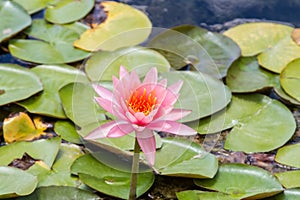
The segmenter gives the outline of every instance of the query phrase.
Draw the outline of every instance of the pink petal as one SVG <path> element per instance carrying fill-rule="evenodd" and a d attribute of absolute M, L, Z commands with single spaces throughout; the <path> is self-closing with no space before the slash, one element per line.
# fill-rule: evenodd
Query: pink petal
<path fill-rule="evenodd" d="M 153 166 L 155 162 L 156 147 L 156 143 L 155 138 L 152 131 L 150 130 L 145 129 L 145 130 L 141 132 L 137 132 L 136 135 L 138 142 L 144 154 L 146 159 L 150 166 Z"/>
<path fill-rule="evenodd" d="M 106 99 L 110 99 L 110 101 L 113 97 L 113 93 L 109 90 L 106 88 L 102 86 L 97 84 L 94 84 L 92 85 L 97 94 L 101 97 Z"/>
<path fill-rule="evenodd" d="M 95 97 L 95 99 L 100 106 L 105 110 L 110 113 L 113 114 L 113 104 L 111 100 L 106 99 L 98 97 Z"/>
<path fill-rule="evenodd" d="M 180 90 L 183 84 L 183 81 L 181 80 L 176 83 L 168 87 L 168 91 L 169 90 L 176 94 L 179 93 Z"/>
<path fill-rule="evenodd" d="M 190 114 L 191 112 L 191 110 L 181 109 L 173 109 L 172 111 L 166 114 L 162 117 L 163 120 L 167 120 L 176 121 L 183 118 L 184 117 Z"/>
<path fill-rule="evenodd" d="M 174 121 L 166 120 L 160 120 L 152 122 L 146 127 L 149 129 L 157 131 L 161 131 L 170 133 L 184 136 L 195 135 L 197 132 L 193 129 L 185 125 Z"/>
<path fill-rule="evenodd" d="M 118 124 L 112 128 L 109 132 L 107 136 L 109 138 L 115 138 L 123 136 L 128 134 L 134 131 L 134 129 L 131 124 L 126 123 L 124 124 Z"/>
<path fill-rule="evenodd" d="M 123 77 L 128 75 L 129 74 L 125 67 L 124 66 L 120 66 L 119 75 L 119 79 L 122 79 Z"/>
<path fill-rule="evenodd" d="M 90 133 L 86 136 L 85 135 L 84 139 L 89 140 L 93 140 L 107 137 L 107 135 L 112 128 L 119 122 L 116 121 L 113 121 L 106 123 L 102 125 Z"/>
<path fill-rule="evenodd" d="M 154 67 L 150 69 L 146 75 L 143 81 L 143 84 L 151 84 L 155 83 L 156 85 L 157 81 L 157 69 Z"/>

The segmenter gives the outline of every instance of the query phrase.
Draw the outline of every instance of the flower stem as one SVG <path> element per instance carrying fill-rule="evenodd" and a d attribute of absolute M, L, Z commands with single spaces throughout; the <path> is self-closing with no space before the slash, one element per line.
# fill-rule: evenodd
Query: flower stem
<path fill-rule="evenodd" d="M 136 193 L 138 177 L 139 165 L 139 160 L 140 148 L 139 144 L 137 140 L 137 138 L 135 138 L 134 154 L 133 157 L 132 167 L 131 176 L 130 191 L 129 196 L 129 200 L 135 200 L 136 198 Z"/>

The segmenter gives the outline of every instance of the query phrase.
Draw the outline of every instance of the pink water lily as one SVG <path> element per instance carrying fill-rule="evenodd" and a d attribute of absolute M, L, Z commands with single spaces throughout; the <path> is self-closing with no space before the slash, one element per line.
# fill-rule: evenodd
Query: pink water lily
<path fill-rule="evenodd" d="M 124 67 L 120 67 L 119 79 L 113 76 L 113 92 L 97 84 L 93 85 L 96 92 L 100 97 L 95 97 L 95 99 L 102 108 L 116 117 L 116 119 L 100 126 L 85 137 L 88 140 L 92 140 L 106 137 L 111 138 L 121 137 L 134 131 L 138 142 L 149 164 L 153 166 L 155 162 L 156 144 L 154 135 L 154 131 L 161 131 L 185 136 L 196 134 L 196 131 L 186 125 L 176 122 L 178 120 L 189 114 L 192 111 L 174 108 L 174 105 L 178 99 L 180 90 L 184 82 L 180 81 L 168 87 L 166 78 L 158 83 L 157 69 L 153 68 L 147 73 L 142 83 L 134 70 L 130 74 Z"/>

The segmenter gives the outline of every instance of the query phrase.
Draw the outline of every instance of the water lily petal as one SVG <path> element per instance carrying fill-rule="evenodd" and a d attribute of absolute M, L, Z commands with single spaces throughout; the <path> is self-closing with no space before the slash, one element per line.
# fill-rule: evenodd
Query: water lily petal
<path fill-rule="evenodd" d="M 166 120 L 157 120 L 159 121 L 154 121 L 150 123 L 147 127 L 149 129 L 157 131 L 161 131 L 170 133 L 184 136 L 195 135 L 197 132 L 193 129 L 185 125 L 174 121 Z"/>
<path fill-rule="evenodd" d="M 143 81 L 143 84 L 151 84 L 155 83 L 156 85 L 157 81 L 157 69 L 153 67 L 153 68 L 150 69 L 150 70 L 146 75 Z"/>
<path fill-rule="evenodd" d="M 113 104 L 111 100 L 103 99 L 105 98 L 96 97 L 94 98 L 99 105 L 105 110 L 110 113 L 113 114 Z"/>
<path fill-rule="evenodd" d="M 113 93 L 111 91 L 104 87 L 98 84 L 94 84 L 92 85 L 97 94 L 101 97 L 105 99 L 107 99 L 112 100 L 113 96 Z"/>
<path fill-rule="evenodd" d="M 184 117 L 190 114 L 191 112 L 191 110 L 181 109 L 172 109 L 171 112 L 168 113 L 162 117 L 163 120 L 167 120 L 176 121 L 183 118 Z"/>
<path fill-rule="evenodd" d="M 173 84 L 167 88 L 169 90 L 176 94 L 178 94 L 183 84 L 183 82 L 184 81 L 180 80 L 179 81 Z"/>
<path fill-rule="evenodd" d="M 145 130 L 141 132 L 137 132 L 136 135 L 138 142 L 144 154 L 146 159 L 150 166 L 153 166 L 155 162 L 156 144 L 155 138 L 153 133 L 151 130 L 145 129 Z"/>
<path fill-rule="evenodd" d="M 131 124 L 125 123 L 119 123 L 121 124 L 117 124 L 113 127 L 112 128 L 107 135 L 108 138 L 115 138 L 123 136 L 128 134 L 134 131 L 134 129 Z"/>
<path fill-rule="evenodd" d="M 100 126 L 96 129 L 90 133 L 86 136 L 83 138 L 87 140 L 92 140 L 99 139 L 107 137 L 107 136 L 109 132 L 118 122 L 116 121 L 113 121 L 106 123 Z"/>
<path fill-rule="evenodd" d="M 127 70 L 124 66 L 121 65 L 120 68 L 119 74 L 119 78 L 120 80 L 124 77 L 129 75 L 128 71 Z"/>

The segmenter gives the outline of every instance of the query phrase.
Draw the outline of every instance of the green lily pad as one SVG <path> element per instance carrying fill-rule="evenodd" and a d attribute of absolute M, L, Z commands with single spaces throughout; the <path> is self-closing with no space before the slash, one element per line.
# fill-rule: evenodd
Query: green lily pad
<path fill-rule="evenodd" d="M 95 194 L 89 191 L 67 186 L 50 186 L 48 187 L 42 187 L 38 188 L 31 194 L 27 196 L 21 197 L 16 198 L 16 200 L 56 200 L 60 199 L 69 200 L 79 199 L 86 200 L 100 200 L 100 197 L 99 197 Z"/>
<path fill-rule="evenodd" d="M 26 153 L 36 160 L 41 160 L 45 162 L 48 167 L 51 167 L 54 161 L 59 150 L 59 147 L 61 140 L 58 136 L 54 138 L 37 140 L 32 142 L 21 141 L 23 142 L 16 142 L 5 146 L 1 146 L 0 149 L 0 155 L 1 153 L 0 161 L 0 165 L 7 165 L 11 163 L 14 159 L 19 158 L 20 158 Z"/>
<path fill-rule="evenodd" d="M 42 90 L 43 89 L 42 84 L 37 76 L 32 72 L 28 69 L 25 68 L 18 65 L 10 64 L 0 64 L 0 100 L 0 106 L 3 105 L 13 102 L 25 99 Z"/>
<path fill-rule="evenodd" d="M 283 186 L 286 188 L 290 189 L 291 188 L 295 188 L 300 187 L 300 181 L 299 183 L 300 177 L 300 170 L 296 170 L 294 171 L 289 171 L 278 173 L 275 174 L 275 175 Z"/>
<path fill-rule="evenodd" d="M 162 138 L 163 144 L 161 149 L 157 151 L 156 156 L 156 160 L 154 168 L 162 175 L 197 178 L 212 178 L 216 173 L 218 169 L 218 161 L 216 157 L 202 149 L 200 145 L 187 140 L 175 138 Z"/>
<path fill-rule="evenodd" d="M 32 14 L 41 10 L 45 8 L 48 3 L 51 3 L 51 0 L 29 0 L 31 1 L 25 0 L 13 0 L 13 2 L 15 2 L 19 4 L 30 14 Z"/>
<path fill-rule="evenodd" d="M 89 78 L 93 81 L 111 81 L 113 76 L 118 77 L 120 68 L 121 65 L 130 71 L 135 70 L 140 76 L 144 76 L 152 67 L 156 67 L 159 72 L 164 72 L 169 71 L 170 65 L 166 59 L 162 55 L 157 52 L 153 50 L 142 47 L 129 47 L 127 48 L 122 48 L 112 52 L 108 51 L 102 51 L 95 54 L 89 58 L 85 65 L 85 70 Z"/>
<path fill-rule="evenodd" d="M 241 198 L 234 198 L 230 195 L 218 192 L 208 192 L 193 190 L 187 190 L 189 191 L 184 191 L 176 193 L 178 200 L 210 200 L 214 199 L 221 200 L 238 200 Z"/>
<path fill-rule="evenodd" d="M 274 23 L 256 22 L 254 23 L 248 23 L 239 25 L 229 29 L 223 33 L 225 35 L 231 38 L 238 44 L 241 49 L 243 56 L 253 56 L 258 54 L 266 50 L 271 47 L 275 46 L 281 40 L 292 33 L 294 27 Z"/>
<path fill-rule="evenodd" d="M 74 46 L 82 49 L 90 51 L 105 50 L 110 51 L 115 50 L 122 47 L 133 46 L 141 43 L 148 38 L 149 34 L 150 36 L 152 26 L 150 21 L 146 15 L 142 12 L 128 5 L 110 1 L 112 2 L 101 2 L 100 4 L 103 8 L 107 15 L 107 17 L 105 21 L 94 28 L 89 30 L 82 34 L 80 38 L 74 42 Z"/>
<path fill-rule="evenodd" d="M 46 10 L 45 13 L 45 19 L 50 22 L 59 24 L 63 24 L 73 22 L 82 18 L 90 12 L 94 6 L 94 0 L 82 0 L 78 1 L 70 0 L 61 0 L 63 1 L 59 1 L 54 4 L 48 5 Z"/>
<path fill-rule="evenodd" d="M 77 144 L 82 144 L 81 138 L 80 137 L 76 130 L 75 125 L 71 122 L 69 121 L 59 120 L 55 122 L 54 129 L 55 133 L 57 134 L 63 139 L 69 142 Z"/>
<path fill-rule="evenodd" d="M 0 2 L 0 16 L 1 20 L 0 27 L 0 42 L 1 42 L 7 39 L 16 34 L 31 24 L 31 18 L 29 14 L 18 4 L 14 2 L 7 0 L 3 0 L 1 1 Z"/>
<path fill-rule="evenodd" d="M 115 169 L 103 164 L 90 155 L 88 154 L 77 159 L 72 166 L 72 173 L 79 175 L 80 180 L 84 182 L 87 185 L 93 188 L 98 191 L 118 198 L 127 199 L 129 195 L 130 181 L 131 173 L 127 172 L 119 171 Z M 137 198 L 144 193 L 150 188 L 154 181 L 154 176 L 152 172 L 145 173 L 138 173 Z"/>
<path fill-rule="evenodd" d="M 33 192 L 35 189 L 37 185 L 37 178 L 29 173 L 20 169 L 12 167 L 2 166 L 0 166 L 0 175 L 1 179 L 0 186 L 0 198 L 6 198 L 20 196 L 27 195 Z"/>
<path fill-rule="evenodd" d="M 66 118 L 66 116 L 61 105 L 61 102 L 58 91 L 64 86 L 68 84 L 76 81 L 85 82 L 87 81 L 85 74 L 79 70 L 73 67 L 66 65 L 41 65 L 31 69 L 41 80 L 43 84 L 44 88 L 43 92 L 29 99 L 22 101 L 18 102 L 18 104 L 26 108 L 29 112 L 41 114 L 54 117 L 61 118 Z"/>
<path fill-rule="evenodd" d="M 38 187 L 47 186 L 69 186 L 78 187 L 80 184 L 80 180 L 79 182 L 78 177 L 71 176 L 71 166 L 76 159 L 83 155 L 82 149 L 78 146 L 73 144 L 62 144 L 61 143 L 60 148 L 54 163 L 53 164 L 51 168 L 48 168 L 37 162 L 35 165 L 30 167 L 28 171 L 29 172 L 34 175 L 38 177 Z"/>
<path fill-rule="evenodd" d="M 176 108 L 181 108 L 193 111 L 193 112 L 179 121 L 185 122 L 194 120 L 208 116 L 224 108 L 230 102 L 231 98 L 231 93 L 227 86 L 226 86 L 220 81 L 205 74 L 200 72 L 182 71 L 169 72 L 161 74 L 161 77 L 167 79 L 169 85 L 177 82 L 181 79 L 184 83 L 180 91 L 180 95 L 178 100 L 175 105 Z"/>
<path fill-rule="evenodd" d="M 39 19 L 40 20 L 34 20 L 31 27 L 25 30 L 25 33 L 32 37 L 33 37 L 39 40 L 27 39 L 23 39 L 11 40 L 9 44 L 9 49 L 12 55 L 20 59 L 36 63 L 51 64 L 57 64 L 68 63 L 78 61 L 88 57 L 90 53 L 73 47 L 73 42 L 80 36 L 77 32 L 69 28 L 59 25 L 51 24 Z"/>
<path fill-rule="evenodd" d="M 300 48 L 296 43 L 292 41 L 291 34 L 294 28 L 289 26 L 273 23 L 258 23 L 250 23 L 239 25 L 228 30 L 223 34 L 233 39 L 240 47 L 242 51 L 242 56 L 253 56 L 259 54 L 258 59 L 261 66 L 273 72 L 280 73 L 283 68 L 291 61 L 299 57 Z"/>
<path fill-rule="evenodd" d="M 236 151 L 253 152 L 266 152 L 278 148 L 287 142 L 293 135 L 296 127 L 295 120 L 289 109 L 277 100 L 273 100 L 266 96 L 259 94 L 252 94 L 250 95 L 233 95 L 231 103 L 226 110 L 224 110 L 210 117 L 200 120 L 198 128 L 198 133 L 203 134 L 216 133 L 226 129 L 232 128 L 232 129 L 226 139 L 225 148 Z"/>
<path fill-rule="evenodd" d="M 201 187 L 231 195 L 234 198 L 243 198 L 260 199 L 272 196 L 281 192 L 283 189 L 281 185 L 275 177 L 267 171 L 258 167 L 242 164 L 233 163 L 229 164 L 224 164 L 220 166 L 217 175 L 212 179 L 195 179 L 195 184 Z"/>
<path fill-rule="evenodd" d="M 97 95 L 89 82 L 87 83 L 71 83 L 67 85 L 60 89 L 59 94 L 65 112 L 68 117 L 78 126 L 82 128 L 90 124 L 95 124 L 95 128 L 100 125 L 97 123 L 107 119 L 104 114 L 105 111 L 99 106 L 95 103 L 94 98 Z"/>
<path fill-rule="evenodd" d="M 232 92 L 238 93 L 251 92 L 255 92 L 264 89 L 269 88 L 274 86 L 274 81 L 276 74 L 272 73 L 261 68 L 260 67 L 256 58 L 257 57 L 242 57 L 232 64 L 227 73 L 226 79 L 226 83 Z"/>
<path fill-rule="evenodd" d="M 300 144 L 293 144 L 295 145 L 291 145 L 285 146 L 283 147 L 278 150 L 275 159 L 276 161 L 282 164 L 291 166 L 295 167 L 300 168 L 300 159 L 298 155 L 300 150 Z"/>
<path fill-rule="evenodd" d="M 284 190 L 284 192 L 272 197 L 264 199 L 267 200 L 295 200 L 300 198 L 300 189 L 287 189 L 289 190 Z"/>
<path fill-rule="evenodd" d="M 184 25 L 175 27 L 160 34 L 150 41 L 148 45 L 149 47 L 154 48 L 163 54 L 168 59 L 172 66 L 178 69 L 183 67 L 188 64 L 191 64 L 200 71 L 215 77 L 220 78 L 225 76 L 228 69 L 234 60 L 236 60 L 240 55 L 240 50 L 237 44 L 228 37 L 218 33 L 209 32 L 205 29 L 196 26 L 188 25 Z"/>
<path fill-rule="evenodd" d="M 285 67 L 284 69 L 280 75 L 280 82 L 285 92 L 286 92 L 297 100 L 300 101 L 300 94 L 299 90 L 300 84 L 300 59 L 296 59 L 287 65 L 286 69 Z"/>

